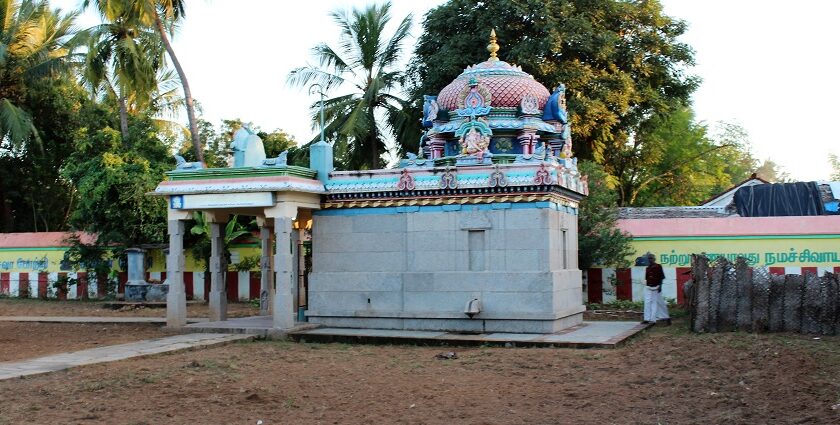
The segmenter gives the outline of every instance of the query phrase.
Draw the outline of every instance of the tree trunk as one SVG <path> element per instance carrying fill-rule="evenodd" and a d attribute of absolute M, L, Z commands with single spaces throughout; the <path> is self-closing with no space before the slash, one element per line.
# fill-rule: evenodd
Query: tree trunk
<path fill-rule="evenodd" d="M 378 163 L 378 151 L 377 140 L 374 138 L 372 138 L 370 143 L 371 147 L 371 170 L 377 169 L 379 168 Z"/>
<path fill-rule="evenodd" d="M 127 138 L 129 134 L 128 127 L 128 114 L 127 110 L 126 99 L 124 95 L 119 95 L 119 107 L 120 129 L 123 141 L 124 143 Z"/>
<path fill-rule="evenodd" d="M 177 58 L 169 40 L 159 14 L 155 10 L 155 22 L 168 55 L 172 61 L 181 82 L 184 93 L 185 100 L 193 149 L 196 157 L 196 161 L 204 163 L 204 157 L 196 121 L 194 106 L 194 102 L 186 76 Z"/>

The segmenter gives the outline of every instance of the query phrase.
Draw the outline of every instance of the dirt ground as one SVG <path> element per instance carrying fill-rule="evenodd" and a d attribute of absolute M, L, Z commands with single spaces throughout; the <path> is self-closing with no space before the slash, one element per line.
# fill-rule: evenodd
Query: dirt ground
<path fill-rule="evenodd" d="M 161 331 L 160 325 L 92 324 L 75 324 L 0 322 L 0 362 L 29 359 L 46 355 L 123 343 L 145 339 L 161 337 L 168 335 Z"/>
<path fill-rule="evenodd" d="M 0 300 L 0 316 L 89 316 L 112 317 L 166 317 L 166 308 L 145 308 L 123 307 L 119 309 L 105 308 L 106 301 L 84 301 L 70 300 L 66 301 L 4 298 Z M 243 317 L 257 315 L 260 308 L 250 303 L 228 303 L 228 317 Z M 210 316 L 207 303 L 195 303 L 189 302 L 187 308 L 188 317 L 201 318 Z"/>
<path fill-rule="evenodd" d="M 265 424 L 563 424 L 575 423 L 670 424 L 840 423 L 840 337 L 826 337 L 818 340 L 801 335 L 689 334 L 679 319 L 670 327 L 657 327 L 615 350 L 593 350 L 475 347 L 471 348 L 321 344 L 261 341 L 92 366 L 41 376 L 0 382 L 0 424 L 33 423 L 112 424 L 254 424 L 260 419 Z M 435 360 L 435 354 L 455 350 L 457 360 Z"/>

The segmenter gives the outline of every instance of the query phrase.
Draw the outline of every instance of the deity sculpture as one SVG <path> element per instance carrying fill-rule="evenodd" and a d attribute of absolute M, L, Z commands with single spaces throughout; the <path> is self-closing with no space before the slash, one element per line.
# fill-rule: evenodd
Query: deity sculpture
<path fill-rule="evenodd" d="M 462 148 L 462 154 L 467 155 L 476 155 L 479 161 L 483 160 L 484 153 L 486 152 L 490 142 L 490 137 L 481 134 L 476 127 L 473 127 L 460 138 L 460 144 Z"/>

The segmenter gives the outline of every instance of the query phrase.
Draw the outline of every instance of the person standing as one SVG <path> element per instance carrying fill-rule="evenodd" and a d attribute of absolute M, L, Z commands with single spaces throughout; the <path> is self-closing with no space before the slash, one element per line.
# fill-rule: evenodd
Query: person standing
<path fill-rule="evenodd" d="M 667 307 L 661 294 L 662 286 L 665 276 L 661 265 L 657 263 L 655 255 L 651 253 L 647 253 L 648 265 L 646 268 L 645 277 L 646 282 L 644 302 L 644 319 L 643 323 L 649 323 L 664 320 L 668 326 L 672 323 L 668 312 Z"/>

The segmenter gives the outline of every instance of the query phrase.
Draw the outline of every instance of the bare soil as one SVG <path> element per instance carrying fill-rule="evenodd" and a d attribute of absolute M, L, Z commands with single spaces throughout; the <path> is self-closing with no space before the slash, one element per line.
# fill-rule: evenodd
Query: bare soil
<path fill-rule="evenodd" d="M 565 424 L 573 423 L 654 424 L 840 423 L 840 337 L 813 338 L 799 335 L 754 335 L 738 333 L 696 335 L 688 333 L 680 319 L 672 327 L 656 327 L 616 350 L 600 350 L 316 344 L 262 341 L 84 367 L 58 373 L 0 382 L 0 423 L 165 424 L 276 424 Z M 457 360 L 435 360 L 435 354 L 455 350 Z"/>
<path fill-rule="evenodd" d="M 105 345 L 111 345 L 158 337 L 167 336 L 161 330 L 160 325 L 92 324 L 76 324 L 20 322 L 0 322 L 0 362 L 29 359 L 47 355 L 93 348 Z"/>
<path fill-rule="evenodd" d="M 56 300 L 23 299 L 5 298 L 0 300 L 0 316 L 88 316 L 111 317 L 166 317 L 166 308 L 139 308 L 128 306 L 117 309 L 103 306 L 108 302 L 102 301 Z M 259 314 L 259 307 L 249 303 L 228 303 L 228 317 L 245 317 Z M 194 303 L 190 302 L 187 306 L 187 315 L 191 318 L 200 318 L 210 316 L 207 303 Z"/>

